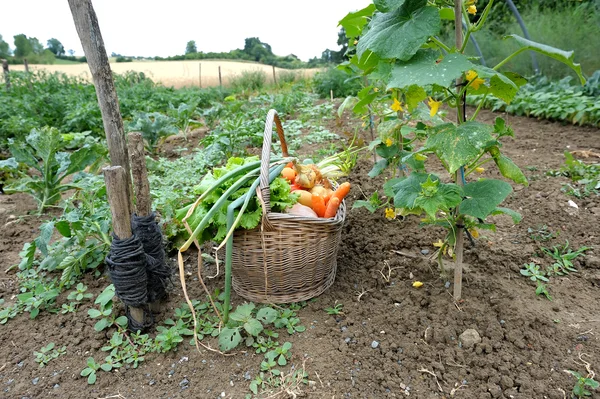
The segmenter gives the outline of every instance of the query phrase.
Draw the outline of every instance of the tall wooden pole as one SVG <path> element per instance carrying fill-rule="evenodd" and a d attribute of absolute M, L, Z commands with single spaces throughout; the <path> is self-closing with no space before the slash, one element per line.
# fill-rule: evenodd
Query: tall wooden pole
<path fill-rule="evenodd" d="M 7 60 L 2 59 L 2 65 L 4 76 L 6 88 L 7 91 L 10 91 L 11 86 L 10 83 L 9 70 L 9 66 Z"/>
<path fill-rule="evenodd" d="M 127 192 L 126 188 L 127 182 L 127 176 L 124 170 L 121 166 L 111 166 L 103 169 L 108 201 L 111 209 L 113 230 L 115 234 L 121 241 L 129 238 L 133 235 L 131 225 L 130 200 L 127 196 Z M 130 307 L 130 314 L 137 323 L 143 324 L 144 318 L 144 312 L 142 308 Z"/>
<path fill-rule="evenodd" d="M 221 66 L 218 66 L 218 74 L 219 82 L 219 86 L 222 87 L 222 81 L 221 70 Z"/>
<path fill-rule="evenodd" d="M 141 217 L 149 216 L 151 214 L 152 210 L 150 190 L 146 165 L 145 160 L 145 153 L 143 139 L 141 133 L 137 132 L 128 133 L 128 148 L 131 159 L 132 174 L 133 178 L 136 202 L 136 214 Z"/>
<path fill-rule="evenodd" d="M 202 88 L 202 78 L 201 67 L 201 63 L 199 63 L 199 87 Z"/>
<path fill-rule="evenodd" d="M 273 80 L 274 85 L 277 85 L 276 74 L 275 66 L 273 64 L 272 68 Z"/>
<path fill-rule="evenodd" d="M 129 212 L 131 213 L 132 190 L 131 173 L 123 124 L 116 91 L 110 66 L 101 33 L 97 17 L 90 0 L 68 0 L 75 24 L 92 76 L 102 116 L 110 157 L 111 165 L 124 167 L 126 183 L 126 192 L 129 203 Z"/>
<path fill-rule="evenodd" d="M 456 257 L 454 275 L 454 284 L 453 295 L 455 300 L 460 300 L 462 295 L 463 254 L 464 248 L 464 230 L 462 218 L 459 218 L 457 222 L 456 231 L 456 243 L 455 241 Z M 455 36 L 456 48 L 461 49 L 463 42 L 462 19 L 462 0 L 455 0 L 454 8 L 455 14 Z M 457 98 L 457 121 L 458 125 L 462 124 L 464 121 L 462 98 Z M 463 186 L 464 170 L 462 166 L 456 174 L 456 182 L 459 186 Z M 462 87 L 461 83 L 461 79 L 457 79 L 457 92 L 460 93 Z"/>

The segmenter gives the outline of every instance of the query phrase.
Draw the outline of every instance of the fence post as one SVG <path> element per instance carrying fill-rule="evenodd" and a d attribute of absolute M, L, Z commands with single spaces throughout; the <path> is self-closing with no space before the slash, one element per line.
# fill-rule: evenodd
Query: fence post
<path fill-rule="evenodd" d="M 201 63 L 199 63 L 199 87 L 202 88 L 201 73 Z"/>
<path fill-rule="evenodd" d="M 273 64 L 272 68 L 273 78 L 274 85 L 277 85 L 276 74 L 275 67 Z"/>
<path fill-rule="evenodd" d="M 6 88 L 7 91 L 10 91 L 11 86 L 10 83 L 9 70 L 8 61 L 3 59 L 2 61 L 2 65 L 4 76 Z"/>
<path fill-rule="evenodd" d="M 221 70 L 221 66 L 218 66 L 218 72 L 219 82 L 219 86 L 222 87 L 222 81 Z"/>
<path fill-rule="evenodd" d="M 75 24 L 92 76 L 101 112 L 110 157 L 111 165 L 116 166 L 122 166 L 125 172 L 126 186 L 126 192 L 129 202 L 130 212 L 133 196 L 132 190 L 131 173 L 122 117 L 120 111 L 117 95 L 109 62 L 102 37 L 97 17 L 90 0 L 68 0 Z"/>

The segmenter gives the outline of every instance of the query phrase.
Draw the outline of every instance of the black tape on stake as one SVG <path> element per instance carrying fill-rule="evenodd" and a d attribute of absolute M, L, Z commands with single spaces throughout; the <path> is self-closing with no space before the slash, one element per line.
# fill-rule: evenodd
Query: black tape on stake
<path fill-rule="evenodd" d="M 166 297 L 166 290 L 171 274 L 171 270 L 166 264 L 166 258 L 163 243 L 163 239 L 162 234 L 155 217 L 155 212 L 147 216 L 140 216 L 134 215 L 132 219 L 132 229 L 135 236 L 139 237 L 146 255 L 147 287 L 148 302 L 152 303 Z"/>
<path fill-rule="evenodd" d="M 151 312 L 149 313 L 147 304 L 148 296 L 147 286 L 148 280 L 146 268 L 147 262 L 147 258 L 141 241 L 134 233 L 131 237 L 121 240 L 113 233 L 113 239 L 109 253 L 106 258 L 106 262 L 108 266 L 110 278 L 115 287 L 115 292 L 117 296 L 125 305 L 130 330 L 134 331 L 141 330 L 152 325 L 153 323 Z M 144 320 L 141 324 L 131 317 L 129 307 L 144 308 Z"/>

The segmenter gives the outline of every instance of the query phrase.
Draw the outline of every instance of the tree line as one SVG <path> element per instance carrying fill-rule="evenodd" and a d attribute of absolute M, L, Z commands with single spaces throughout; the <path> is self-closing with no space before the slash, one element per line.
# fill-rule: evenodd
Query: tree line
<path fill-rule="evenodd" d="M 85 57 L 74 57 L 74 50 L 68 50 L 69 55 L 67 55 L 64 46 L 58 39 L 54 38 L 47 40 L 46 47 L 35 37 L 28 37 L 24 34 L 20 34 L 13 36 L 14 49 L 4 39 L 0 33 L 0 59 L 6 59 L 9 63 L 16 64 L 22 64 L 26 59 L 29 63 L 36 64 L 52 64 L 58 59 L 62 59 L 80 62 L 86 62 Z"/>

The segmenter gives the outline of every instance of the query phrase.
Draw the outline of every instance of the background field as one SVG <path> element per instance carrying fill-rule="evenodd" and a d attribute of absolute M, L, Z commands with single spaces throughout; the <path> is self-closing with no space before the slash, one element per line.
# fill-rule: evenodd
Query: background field
<path fill-rule="evenodd" d="M 218 70 L 220 65 L 223 84 L 227 86 L 231 79 L 245 71 L 261 71 L 265 73 L 268 82 L 273 83 L 273 66 L 250 62 L 243 62 L 220 60 L 189 60 L 187 61 L 145 61 L 121 63 L 111 63 L 112 72 L 120 74 L 130 71 L 143 72 L 155 82 L 159 82 L 166 86 L 172 86 L 176 88 L 195 86 L 209 87 L 219 85 Z M 62 72 L 72 76 L 83 76 L 90 80 L 91 74 L 87 63 L 81 64 L 61 65 L 57 64 L 51 65 L 30 65 L 30 70 L 44 69 L 50 72 Z M 276 76 L 285 71 L 286 73 L 293 72 L 299 77 L 311 77 L 320 69 L 308 69 L 288 70 L 274 67 Z M 11 65 L 10 70 L 24 71 L 24 65 Z"/>

